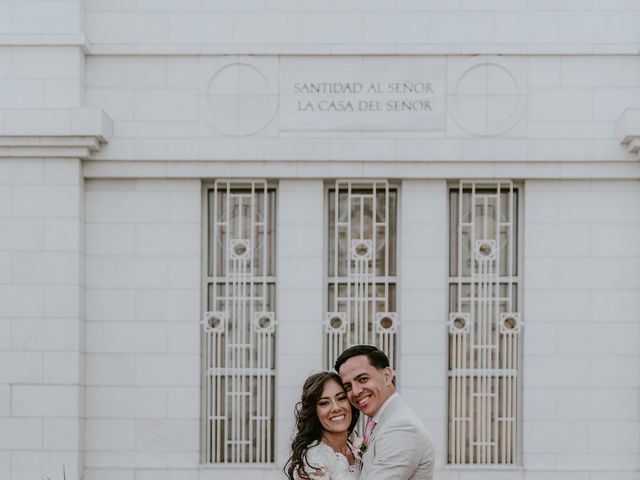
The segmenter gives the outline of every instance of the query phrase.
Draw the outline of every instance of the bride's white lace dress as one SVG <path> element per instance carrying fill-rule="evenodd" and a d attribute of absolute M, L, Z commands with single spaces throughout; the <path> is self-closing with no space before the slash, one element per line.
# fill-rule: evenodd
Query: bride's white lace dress
<path fill-rule="evenodd" d="M 307 455 L 307 461 L 311 466 L 306 466 L 305 471 L 312 480 L 358 480 L 360 477 L 361 464 L 357 460 L 353 465 L 349 465 L 347 458 L 342 453 L 337 453 L 330 447 L 324 443 L 320 442 L 308 448 Z"/>

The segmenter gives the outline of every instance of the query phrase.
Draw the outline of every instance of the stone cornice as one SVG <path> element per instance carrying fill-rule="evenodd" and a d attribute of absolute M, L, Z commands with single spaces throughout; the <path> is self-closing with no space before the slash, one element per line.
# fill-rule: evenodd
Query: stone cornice
<path fill-rule="evenodd" d="M 226 55 L 325 56 L 329 55 L 340 56 L 363 55 L 427 55 L 431 56 L 444 55 L 450 56 L 461 55 L 465 56 L 474 55 L 607 55 L 639 55 L 638 43 L 567 44 L 551 43 L 532 44 L 526 43 L 405 43 L 340 44 L 270 43 L 246 44 L 222 43 L 146 44 L 142 43 L 132 44 L 121 43 L 115 44 L 98 43 L 88 45 L 88 55 Z"/>
<path fill-rule="evenodd" d="M 83 172 L 85 178 L 186 178 L 190 179 L 213 178 L 255 178 L 258 171 L 260 176 L 274 179 L 309 178 L 319 179 L 342 175 L 351 178 L 373 178 L 484 179 L 515 178 L 524 179 L 622 179 L 640 180 L 640 162 L 633 161 L 601 163 L 591 162 L 492 162 L 488 161 L 458 162 L 431 162 L 419 163 L 407 161 L 380 162 L 354 161 L 340 162 L 339 167 L 332 161 L 310 161 L 286 162 L 266 161 L 136 161 L 92 160 L 84 163 Z"/>
<path fill-rule="evenodd" d="M 72 158 L 89 159 L 94 151 L 98 151 L 103 143 L 107 142 L 112 133 L 112 120 L 100 109 L 91 108 L 53 109 L 30 109 L 0 109 L 0 158 Z"/>
<path fill-rule="evenodd" d="M 616 132 L 621 141 L 622 144 L 626 146 L 629 152 L 635 154 L 639 160 L 640 158 L 640 108 L 626 109 L 625 111 L 616 122 Z"/>
<path fill-rule="evenodd" d="M 0 46 L 11 46 L 15 47 L 24 46 L 52 47 L 53 46 L 76 46 L 81 48 L 85 53 L 89 53 L 89 41 L 84 33 L 70 34 L 35 34 L 0 34 Z"/>

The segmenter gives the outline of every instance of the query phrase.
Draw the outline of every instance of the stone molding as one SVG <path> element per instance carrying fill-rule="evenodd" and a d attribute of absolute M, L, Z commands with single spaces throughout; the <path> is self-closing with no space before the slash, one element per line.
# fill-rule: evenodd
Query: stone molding
<path fill-rule="evenodd" d="M 88 46 L 88 54 L 109 56 L 120 55 L 238 55 L 248 56 L 269 55 L 295 56 L 308 55 L 431 55 L 459 55 L 463 56 L 484 55 L 638 55 L 638 43 L 587 43 L 583 44 L 551 43 L 490 43 L 486 44 L 470 43 L 404 43 L 346 44 L 278 43 L 253 43 L 249 44 L 227 43 L 185 43 L 181 44 L 159 43 L 120 43 L 116 44 L 102 43 L 93 43 Z"/>
<path fill-rule="evenodd" d="M 48 109 L 32 108 L 34 109 L 0 109 L 0 158 L 72 158 L 89 159 L 94 151 L 98 151 L 103 143 L 107 143 L 112 134 L 112 121 L 103 110 L 94 108 Z"/>
<path fill-rule="evenodd" d="M 633 109 L 627 109 L 616 122 L 616 133 L 621 139 L 621 144 L 625 145 L 630 153 L 635 154 L 640 161 L 640 108 L 635 108 Z"/>
<path fill-rule="evenodd" d="M 52 34 L 36 34 L 32 33 L 22 34 L 11 33 L 7 34 L 0 34 L 0 46 L 36 46 L 40 47 L 63 46 L 79 46 L 85 53 L 89 53 L 90 48 L 90 44 L 85 33 Z"/>
<path fill-rule="evenodd" d="M 254 178 L 258 176 L 281 179 L 318 179 L 341 175 L 351 178 L 392 178 L 446 180 L 451 178 L 470 179 L 486 179 L 507 178 L 583 180 L 594 179 L 640 179 L 640 162 L 632 161 L 608 162 L 499 162 L 484 161 L 460 162 L 428 162 L 394 161 L 390 162 L 346 161 L 342 162 L 328 161 L 195 161 L 107 160 L 93 159 L 82 166 L 84 178 L 189 178 Z"/>

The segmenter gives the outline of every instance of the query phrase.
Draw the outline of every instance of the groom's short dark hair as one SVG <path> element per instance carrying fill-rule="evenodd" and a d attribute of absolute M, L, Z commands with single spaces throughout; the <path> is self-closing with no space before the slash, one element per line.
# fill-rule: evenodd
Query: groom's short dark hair
<path fill-rule="evenodd" d="M 336 372 L 339 372 L 340 367 L 349 359 L 353 357 L 363 355 L 367 357 L 370 364 L 377 369 L 380 370 L 390 366 L 389 360 L 386 354 L 375 346 L 369 345 L 356 345 L 345 349 L 337 359 L 334 366 Z"/>

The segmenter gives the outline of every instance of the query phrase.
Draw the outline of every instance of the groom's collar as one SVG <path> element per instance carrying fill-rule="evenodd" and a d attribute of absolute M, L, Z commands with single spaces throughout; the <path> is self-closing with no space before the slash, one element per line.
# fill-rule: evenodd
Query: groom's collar
<path fill-rule="evenodd" d="M 400 396 L 397 392 L 394 392 L 383 404 L 372 418 L 376 424 L 379 423 L 380 420 L 385 409 L 386 409 L 393 399 L 394 399 Z"/>

